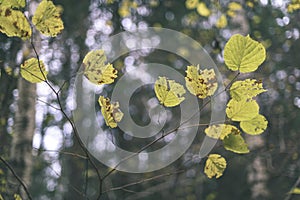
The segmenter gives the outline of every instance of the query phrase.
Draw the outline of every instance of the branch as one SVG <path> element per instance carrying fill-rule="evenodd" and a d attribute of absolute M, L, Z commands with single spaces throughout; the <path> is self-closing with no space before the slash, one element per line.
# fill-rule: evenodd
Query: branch
<path fill-rule="evenodd" d="M 22 180 L 16 173 L 11 165 L 3 158 L 2 157 L 1 155 L 0 158 L 0 159 L 5 166 L 10 170 L 13 175 L 18 181 L 22 186 L 27 195 L 29 200 L 32 200 L 32 198 L 31 194 L 30 194 L 28 189 L 26 185 Z"/>
<path fill-rule="evenodd" d="M 112 188 L 103 192 L 104 193 L 110 192 L 113 191 L 121 190 L 125 190 L 127 186 L 128 187 L 133 186 L 139 184 L 150 181 L 164 177 L 169 176 L 176 174 L 179 174 L 185 172 L 185 170 L 178 170 L 178 171 L 162 174 L 155 176 L 145 179 L 140 180 L 135 182 L 129 183 L 122 186 Z"/>

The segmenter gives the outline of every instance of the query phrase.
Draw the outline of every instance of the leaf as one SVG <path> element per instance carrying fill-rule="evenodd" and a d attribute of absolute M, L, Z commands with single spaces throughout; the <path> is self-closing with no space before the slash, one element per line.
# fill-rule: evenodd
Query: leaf
<path fill-rule="evenodd" d="M 0 0 L 0 6 L 5 6 L 13 8 L 18 8 L 16 9 L 20 8 L 24 8 L 26 4 L 25 0 Z"/>
<path fill-rule="evenodd" d="M 119 102 L 111 103 L 109 98 L 106 98 L 102 96 L 100 96 L 98 100 L 98 102 L 101 107 L 101 111 L 106 123 L 106 125 L 112 128 L 118 127 L 117 126 L 117 122 L 119 122 L 121 121 L 123 117 L 123 113 L 122 112 L 119 108 Z"/>
<path fill-rule="evenodd" d="M 205 3 L 202 2 L 198 4 L 197 7 L 197 11 L 199 14 L 200 15 L 206 17 L 210 16 L 211 12 L 207 7 Z"/>
<path fill-rule="evenodd" d="M 294 194 L 300 194 L 300 188 L 296 187 L 292 189 L 289 193 Z"/>
<path fill-rule="evenodd" d="M 244 121 L 243 120 L 240 124 L 241 129 L 246 133 L 253 135 L 257 135 L 262 133 L 266 130 L 268 123 L 268 122 L 264 116 L 259 114 L 259 115 L 250 120 Z"/>
<path fill-rule="evenodd" d="M 260 43 L 250 38 L 249 35 L 245 37 L 241 35 L 237 34 L 232 36 L 226 44 L 224 50 L 224 59 L 225 63 L 229 69 L 235 71 L 239 70 L 242 73 L 252 72 L 254 71 L 262 64 L 266 57 L 266 52 L 264 46 Z"/>
<path fill-rule="evenodd" d="M 247 79 L 243 81 L 238 81 L 234 82 L 230 88 L 230 94 L 232 98 L 238 101 L 243 100 L 251 99 L 259 94 L 264 92 L 266 91 L 263 87 L 262 83 L 258 81 L 255 79 Z"/>
<path fill-rule="evenodd" d="M 253 118 L 259 114 L 259 106 L 256 101 L 252 100 L 248 101 L 238 101 L 234 99 L 232 99 L 227 103 L 226 113 L 228 117 L 229 118 L 234 121 L 245 121 L 253 119 Z"/>
<path fill-rule="evenodd" d="M 227 20 L 226 15 L 221 15 L 221 17 L 217 20 L 216 25 L 216 27 L 220 29 L 226 27 L 228 23 Z"/>
<path fill-rule="evenodd" d="M 83 61 L 84 67 L 84 74 L 88 80 L 95 84 L 101 85 L 102 84 L 109 84 L 114 82 L 114 80 L 117 76 L 117 70 L 113 68 L 112 64 L 108 63 L 109 64 L 105 64 L 106 60 L 106 57 L 103 50 L 93 50 L 95 51 L 90 51 L 85 57 Z"/>
<path fill-rule="evenodd" d="M 21 66 L 21 76 L 28 81 L 32 83 L 37 83 L 47 80 L 44 78 L 46 78 L 48 73 L 45 68 L 44 64 L 40 59 L 40 65 L 39 67 L 38 61 L 39 60 L 35 58 L 31 58 L 27 60 Z"/>
<path fill-rule="evenodd" d="M 227 164 L 225 158 L 218 154 L 210 154 L 207 159 L 206 162 L 204 170 L 204 173 L 209 177 L 207 178 L 211 178 L 215 176 L 218 178 L 222 176 Z"/>
<path fill-rule="evenodd" d="M 199 2 L 197 1 L 199 0 L 186 0 L 185 3 L 186 8 L 189 9 L 195 9 L 197 6 Z"/>
<path fill-rule="evenodd" d="M 209 69 L 199 70 L 199 64 L 196 68 L 196 66 L 188 66 L 186 72 L 187 73 L 185 78 L 186 84 L 187 89 L 191 92 L 190 93 L 198 97 L 199 98 L 205 98 L 214 94 L 218 86 L 218 85 L 215 73 L 213 69 L 207 70 Z"/>
<path fill-rule="evenodd" d="M 205 129 L 205 131 L 206 135 L 212 138 L 217 139 L 223 140 L 227 135 L 232 134 L 239 134 L 241 133 L 239 129 L 236 127 L 232 125 L 226 124 L 219 124 L 215 125 L 212 125 Z"/>
<path fill-rule="evenodd" d="M 38 30 L 43 34 L 47 36 L 55 37 L 58 34 L 64 29 L 64 26 L 62 21 L 60 17 L 60 9 L 59 9 L 54 5 L 52 1 L 44 0 L 42 0 L 42 1 L 38 6 L 32 19 L 33 24 L 36 26 L 37 30 Z"/>
<path fill-rule="evenodd" d="M 248 145 L 245 142 L 243 138 L 240 134 L 229 134 L 224 138 L 223 143 L 225 149 L 236 153 L 242 154 L 249 153 Z"/>
<path fill-rule="evenodd" d="M 14 194 L 14 199 L 17 200 L 22 200 L 21 196 L 18 194 Z"/>
<path fill-rule="evenodd" d="M 154 87 L 154 89 L 156 96 L 160 102 L 162 104 L 167 107 L 173 107 L 178 105 L 185 99 L 182 95 L 186 92 L 184 88 L 181 84 L 177 83 L 173 80 L 169 80 L 165 77 L 159 77 L 158 80 L 156 80 Z"/>
<path fill-rule="evenodd" d="M 24 40 L 28 39 L 30 38 L 32 33 L 31 28 L 26 18 L 22 12 L 17 10 L 14 10 L 9 7 L 4 6 L 0 6 L 0 31 L 5 34 L 9 37 L 15 37 L 13 36 L 19 37 Z"/>

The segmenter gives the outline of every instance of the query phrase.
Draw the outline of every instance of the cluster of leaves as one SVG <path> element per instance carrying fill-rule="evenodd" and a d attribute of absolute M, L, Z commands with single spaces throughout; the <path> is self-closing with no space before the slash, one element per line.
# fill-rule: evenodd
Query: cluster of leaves
<path fill-rule="evenodd" d="M 227 105 L 226 112 L 228 118 L 232 121 L 240 122 L 240 128 L 246 133 L 252 135 L 261 134 L 267 127 L 267 121 L 265 117 L 259 113 L 259 106 L 254 98 L 259 94 L 266 91 L 263 87 L 261 82 L 254 79 L 247 79 L 233 82 L 229 89 L 231 98 Z M 233 71 L 238 71 L 238 75 L 242 73 L 254 72 L 262 63 L 265 60 L 266 54 L 264 46 L 248 36 L 234 35 L 227 43 L 224 50 L 224 58 L 226 66 Z M 200 99 L 204 99 L 208 97 L 213 98 L 218 86 L 216 75 L 213 69 L 200 69 L 199 65 L 195 66 L 187 66 L 185 81 L 187 90 Z M 117 75 L 117 70 L 113 68 L 112 63 L 105 64 L 106 58 L 103 50 L 95 50 L 88 53 L 83 61 L 84 67 L 84 75 L 89 81 L 97 85 L 113 83 Z M 241 154 L 250 152 L 248 147 L 242 136 L 240 129 L 232 124 L 214 124 L 205 129 L 206 135 L 215 139 L 220 139 L 223 143 L 226 150 Z M 154 85 L 154 89 L 156 96 L 160 103 L 166 107 L 172 107 L 177 106 L 185 100 L 184 94 L 186 93 L 185 87 L 174 80 L 170 80 L 168 77 L 162 76 L 157 79 Z M 122 120 L 123 114 L 119 107 L 119 102 L 111 103 L 107 97 L 100 96 L 98 102 L 101 107 L 101 111 L 107 125 L 112 128 L 117 127 L 117 123 Z M 209 178 L 216 176 L 216 178 L 221 176 L 226 167 L 226 160 L 221 156 L 217 154 L 210 154 L 207 159 L 204 171 Z"/>
<path fill-rule="evenodd" d="M 261 134 L 267 127 L 267 121 L 265 117 L 259 113 L 259 106 L 254 98 L 259 94 L 266 91 L 263 87 L 261 82 L 254 79 L 246 79 L 233 82 L 229 89 L 231 99 L 227 105 L 226 112 L 229 122 L 238 122 L 241 129 L 246 133 L 252 135 Z M 226 66 L 233 71 L 238 71 L 238 75 L 241 73 L 247 73 L 255 71 L 263 62 L 266 56 L 265 48 L 259 43 L 248 36 L 233 35 L 227 43 L 224 50 L 224 58 Z M 1 2 L 0 13 L 0 20 L 1 22 L 0 31 L 4 33 L 9 37 L 16 36 L 25 40 L 31 38 L 32 30 L 28 18 L 18 9 L 25 8 L 25 1 L 20 0 L 18 1 L 9 1 Z M 218 86 L 216 75 L 213 69 L 200 69 L 200 65 L 194 66 L 195 65 L 187 66 L 185 79 L 186 83 L 186 87 L 189 92 L 201 99 L 209 97 L 213 99 Z M 98 85 L 105 84 L 112 84 L 117 77 L 117 71 L 111 63 L 106 64 L 106 58 L 103 50 L 95 50 L 88 53 L 83 60 L 84 70 L 84 76 L 91 82 Z M 44 0 L 38 6 L 35 13 L 32 18 L 32 22 L 39 31 L 44 35 L 53 37 L 62 31 L 63 25 L 60 15 L 60 9 L 53 4 L 52 1 Z M 250 152 L 248 147 L 242 136 L 240 129 L 234 125 L 229 124 L 214 124 L 205 129 L 206 136 L 222 140 L 225 149 L 233 152 L 242 154 Z M 158 77 L 154 85 L 154 90 L 157 98 L 161 104 L 167 107 L 172 107 L 177 106 L 185 100 L 184 96 L 186 89 L 180 84 L 165 77 Z M 21 65 L 21 76 L 25 79 L 33 83 L 43 82 L 47 80 L 47 71 L 42 61 L 36 58 L 30 58 Z M 107 126 L 113 128 L 117 127 L 117 123 L 122 120 L 123 114 L 119 107 L 119 102 L 110 102 L 109 98 L 100 96 L 98 101 Z M 227 164 L 225 158 L 218 154 L 210 154 L 207 159 L 204 171 L 209 178 L 222 176 Z M 210 14 L 204 3 L 196 1 L 187 1 L 186 6 L 190 9 L 197 8 L 198 13 L 203 16 L 209 16 Z M 240 7 L 236 4 L 231 6 L 233 11 Z"/>
<path fill-rule="evenodd" d="M 24 40 L 30 39 L 32 34 L 32 27 L 30 24 L 30 22 L 34 25 L 37 30 L 46 36 L 56 37 L 64 28 L 63 22 L 60 17 L 60 13 L 61 11 L 60 7 L 55 6 L 52 1 L 44 0 L 40 2 L 33 16 L 31 21 L 24 14 L 20 9 L 24 8 L 26 4 L 24 0 L 17 0 L 15 1 L 4 1 L 0 2 L 0 23 L 1 21 L 0 31 L 10 37 L 18 37 Z M 47 75 L 48 73 L 44 64 L 43 61 L 36 58 L 30 58 L 24 62 L 21 66 L 21 76 L 25 79 L 30 82 L 35 83 L 41 82 L 47 80 Z"/>
<path fill-rule="evenodd" d="M 223 28 L 227 26 L 228 24 L 228 18 L 232 18 L 236 17 L 238 11 L 239 13 L 243 8 L 243 7 L 240 3 L 236 2 L 229 2 L 226 7 L 221 9 L 219 4 L 215 6 L 219 8 L 217 9 L 220 10 L 226 9 L 226 11 L 221 14 L 217 13 L 217 20 L 216 20 L 214 25 L 218 28 Z M 198 0 L 186 0 L 185 3 L 186 8 L 190 10 L 194 10 L 195 9 L 200 16 L 205 17 L 210 17 L 213 13 L 214 12 L 212 8 L 207 7 L 207 6 L 204 1 Z M 254 5 L 252 1 L 247 1 L 245 6 L 252 8 Z"/>

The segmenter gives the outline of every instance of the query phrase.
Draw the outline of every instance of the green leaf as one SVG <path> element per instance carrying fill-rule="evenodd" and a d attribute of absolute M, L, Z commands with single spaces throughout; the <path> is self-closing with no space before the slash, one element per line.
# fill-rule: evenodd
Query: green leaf
<path fill-rule="evenodd" d="M 16 9 L 20 8 L 24 8 L 26 4 L 25 0 L 0 0 L 0 6 L 7 6 L 13 8 L 18 8 Z"/>
<path fill-rule="evenodd" d="M 239 134 L 241 133 L 239 129 L 236 127 L 232 125 L 224 124 L 219 124 L 215 125 L 212 125 L 205 129 L 205 131 L 206 135 L 212 138 L 217 139 L 223 140 L 227 135 L 232 134 Z"/>
<path fill-rule="evenodd" d="M 27 60 L 21 66 L 21 76 L 28 81 L 32 83 L 36 83 L 40 82 L 45 81 L 48 73 L 45 68 L 44 64 L 40 59 L 40 65 L 39 67 L 38 61 L 39 60 L 35 58 L 31 58 Z"/>
<path fill-rule="evenodd" d="M 54 5 L 52 1 L 44 0 L 38 5 L 38 6 L 32 19 L 33 24 L 36 26 L 37 30 L 38 30 L 43 34 L 47 36 L 55 37 L 58 34 L 64 29 L 64 26 L 60 16 L 60 9 L 59 9 Z"/>
<path fill-rule="evenodd" d="M 232 98 L 238 101 L 250 99 L 257 96 L 257 95 L 266 91 L 263 87 L 261 82 L 260 82 L 255 79 L 246 79 L 246 80 L 234 82 L 230 88 L 230 94 Z"/>
<path fill-rule="evenodd" d="M 227 164 L 225 158 L 218 154 L 210 154 L 207 159 L 206 162 L 204 170 L 204 172 L 207 176 L 209 178 L 215 177 L 218 178 L 222 176 L 224 171 L 226 168 Z"/>
<path fill-rule="evenodd" d="M 13 10 L 12 8 L 5 6 L 0 6 L 0 32 L 4 33 L 5 34 L 9 37 L 15 37 L 13 36 L 19 37 L 24 40 L 28 39 L 30 38 L 32 33 L 31 28 L 26 18 L 22 12 L 17 10 Z"/>
<path fill-rule="evenodd" d="M 253 119 L 253 118 L 259 114 L 259 106 L 256 101 L 252 100 L 248 101 L 239 101 L 232 99 L 227 103 L 226 113 L 228 117 L 229 118 L 234 121 L 245 121 Z"/>
<path fill-rule="evenodd" d="M 223 143 L 225 149 L 236 153 L 242 154 L 249 153 L 249 151 L 248 147 L 243 138 L 240 134 L 230 134 L 224 138 Z"/>
<path fill-rule="evenodd" d="M 244 132 L 253 135 L 257 135 L 262 133 L 266 130 L 268 123 L 268 122 L 264 116 L 259 114 L 260 115 L 258 115 L 252 119 L 251 120 L 243 121 L 240 123 L 240 126 Z"/>
<path fill-rule="evenodd" d="M 231 37 L 225 46 L 224 51 L 224 60 L 227 67 L 232 70 L 235 71 L 239 70 L 242 73 L 252 72 L 256 70 L 264 61 L 266 57 L 266 52 L 264 46 L 260 43 L 252 39 L 251 39 L 249 35 L 245 37 L 241 35 L 237 34 Z"/>
<path fill-rule="evenodd" d="M 186 81 L 186 86 L 190 93 L 198 97 L 199 98 L 205 98 L 214 94 L 218 86 L 218 85 L 215 73 L 213 69 L 209 69 L 200 70 L 199 65 L 197 66 L 187 66 L 185 81 Z"/>
<path fill-rule="evenodd" d="M 115 79 L 117 76 L 117 71 L 113 66 L 111 63 L 105 64 L 106 60 L 106 57 L 103 50 L 93 50 L 88 53 L 85 57 L 83 61 L 84 67 L 84 74 L 89 81 L 95 84 L 99 85 L 104 84 L 108 84 L 113 83 Z"/>
<path fill-rule="evenodd" d="M 178 105 L 185 99 L 183 96 L 186 92 L 184 88 L 181 84 L 177 83 L 173 80 L 169 80 L 165 77 L 159 77 L 157 81 L 155 82 L 154 89 L 156 96 L 160 102 L 162 104 L 167 107 L 173 107 Z"/>

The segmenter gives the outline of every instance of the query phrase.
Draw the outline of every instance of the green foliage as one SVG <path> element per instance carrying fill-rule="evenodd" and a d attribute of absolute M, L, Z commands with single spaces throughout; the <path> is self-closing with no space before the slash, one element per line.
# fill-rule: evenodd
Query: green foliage
<path fill-rule="evenodd" d="M 240 134 L 230 134 L 224 138 L 223 143 L 225 149 L 233 152 L 242 154 L 247 153 L 249 153 L 249 151 L 248 147 L 243 138 Z"/>

